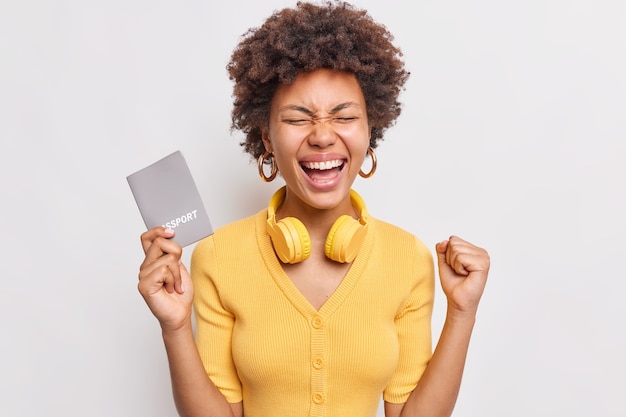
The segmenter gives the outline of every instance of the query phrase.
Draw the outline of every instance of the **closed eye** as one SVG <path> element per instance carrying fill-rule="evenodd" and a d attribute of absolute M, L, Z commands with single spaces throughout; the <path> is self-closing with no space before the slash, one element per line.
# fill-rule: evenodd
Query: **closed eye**
<path fill-rule="evenodd" d="M 347 123 L 355 121 L 359 118 L 356 117 L 337 117 L 333 118 L 333 121 L 341 123 Z"/>
<path fill-rule="evenodd" d="M 353 122 L 359 119 L 357 117 L 331 117 L 327 118 L 290 118 L 281 120 L 285 123 L 292 125 L 298 126 L 309 125 L 317 123 L 324 123 L 328 121 L 335 123 L 339 123 L 343 124 Z"/>
<path fill-rule="evenodd" d="M 312 124 L 314 120 L 310 119 L 283 119 L 283 122 L 289 124 L 297 126 L 307 125 L 308 124 Z"/>

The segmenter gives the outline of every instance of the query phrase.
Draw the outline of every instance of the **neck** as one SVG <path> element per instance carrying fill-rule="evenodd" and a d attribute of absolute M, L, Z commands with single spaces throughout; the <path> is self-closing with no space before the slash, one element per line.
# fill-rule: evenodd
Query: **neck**
<path fill-rule="evenodd" d="M 276 215 L 277 220 L 287 217 L 296 217 L 305 225 L 312 239 L 317 240 L 318 238 L 323 242 L 326 238 L 328 232 L 334 222 L 342 215 L 348 215 L 358 219 L 358 214 L 356 210 L 352 205 L 350 196 L 347 196 L 340 204 L 335 207 L 327 209 L 321 209 L 313 207 L 303 202 L 303 201 L 287 192 L 286 198 L 278 209 Z"/>

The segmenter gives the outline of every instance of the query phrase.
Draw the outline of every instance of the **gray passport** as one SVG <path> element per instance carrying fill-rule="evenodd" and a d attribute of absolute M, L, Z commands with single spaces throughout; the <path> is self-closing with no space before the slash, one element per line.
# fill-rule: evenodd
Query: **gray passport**
<path fill-rule="evenodd" d="M 181 152 L 177 151 L 128 176 L 127 180 L 147 229 L 157 226 L 163 226 L 173 229 L 176 233 L 172 239 L 184 247 L 214 233 L 209 218 L 196 185 L 186 162 Z"/>

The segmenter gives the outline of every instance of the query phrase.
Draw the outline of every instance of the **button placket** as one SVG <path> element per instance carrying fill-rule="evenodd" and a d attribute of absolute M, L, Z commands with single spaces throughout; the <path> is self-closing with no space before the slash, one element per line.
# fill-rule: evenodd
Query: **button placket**
<path fill-rule="evenodd" d="M 321 315 L 318 314 L 311 317 L 310 321 L 311 331 L 311 401 L 312 411 L 311 415 L 320 416 L 326 414 L 326 398 L 327 382 L 326 361 L 325 357 L 327 344 L 326 321 Z"/>

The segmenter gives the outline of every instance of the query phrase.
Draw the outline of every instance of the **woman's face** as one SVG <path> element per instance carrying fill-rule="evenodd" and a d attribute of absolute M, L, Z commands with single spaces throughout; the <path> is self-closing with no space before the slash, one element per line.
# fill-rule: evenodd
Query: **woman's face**
<path fill-rule="evenodd" d="M 266 149 L 274 153 L 275 161 L 288 189 L 284 205 L 290 206 L 298 201 L 317 209 L 332 209 L 349 203 L 349 191 L 362 165 L 369 145 L 370 131 L 368 123 L 365 99 L 354 74 L 326 69 L 319 69 L 314 71 L 299 74 L 292 84 L 279 86 L 272 101 L 270 112 L 269 129 L 263 132 L 263 139 Z"/>

